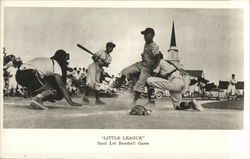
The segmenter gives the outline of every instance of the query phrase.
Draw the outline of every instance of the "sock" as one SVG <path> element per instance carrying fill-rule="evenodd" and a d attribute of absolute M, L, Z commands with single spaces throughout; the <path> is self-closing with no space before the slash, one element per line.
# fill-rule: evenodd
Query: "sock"
<path fill-rule="evenodd" d="M 83 98 L 87 98 L 89 94 L 89 87 L 87 85 L 84 90 L 83 97 Z"/>
<path fill-rule="evenodd" d="M 120 79 L 118 81 L 118 85 L 121 86 L 124 81 L 125 81 L 126 77 L 127 76 L 122 75 Z"/>
<path fill-rule="evenodd" d="M 99 93 L 99 91 L 97 90 L 95 90 L 95 94 L 96 100 L 100 100 Z"/>
<path fill-rule="evenodd" d="M 133 99 L 134 105 L 135 105 L 141 94 L 141 92 L 135 91 L 134 100 Z"/>

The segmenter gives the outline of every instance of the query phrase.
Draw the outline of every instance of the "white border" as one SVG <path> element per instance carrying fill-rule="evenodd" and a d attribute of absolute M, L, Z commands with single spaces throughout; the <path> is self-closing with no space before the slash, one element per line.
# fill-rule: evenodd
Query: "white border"
<path fill-rule="evenodd" d="M 234 1 L 147 1 L 1 1 L 1 53 L 2 51 L 4 30 L 3 25 L 4 7 L 76 7 L 99 8 L 103 7 L 108 8 L 209 8 L 213 9 L 222 8 L 240 8 L 244 9 L 245 28 L 244 33 L 244 65 L 245 97 L 244 103 L 245 107 L 244 116 L 244 130 L 238 130 L 162 130 L 88 130 L 90 129 L 80 130 L 71 129 L 69 130 L 47 129 L 7 129 L 1 130 L 1 145 L 0 150 L 1 158 L 5 157 L 18 158 L 49 158 L 53 157 L 62 158 L 137 158 L 167 158 L 204 158 L 240 158 L 249 159 L 249 80 L 249 1 L 243 1 L 238 2 Z M 143 148 L 139 147 L 100 147 L 95 144 L 102 135 L 136 135 L 144 135 L 151 145 Z M 1 118 L 3 110 L 1 106 Z M 1 129 L 3 122 L 1 119 Z M 1 102 L 2 100 L 2 91 L 1 93 Z"/>
<path fill-rule="evenodd" d="M 150 8 L 248 8 L 245 6 L 249 3 L 246 1 L 242 1 L 238 2 L 234 1 L 2 1 L 2 4 L 6 7 L 77 7 L 98 8 Z"/>

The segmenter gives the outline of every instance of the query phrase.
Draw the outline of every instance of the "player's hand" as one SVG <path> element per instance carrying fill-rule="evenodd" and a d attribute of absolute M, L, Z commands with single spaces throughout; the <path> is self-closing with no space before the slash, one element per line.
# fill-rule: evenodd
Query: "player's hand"
<path fill-rule="evenodd" d="M 72 101 L 71 106 L 82 106 L 82 104 L 74 102 L 73 103 Z"/>
<path fill-rule="evenodd" d="M 94 55 L 93 54 L 92 58 L 94 62 L 97 62 L 98 61 L 98 57 L 97 57 Z"/>
<path fill-rule="evenodd" d="M 103 67 L 109 67 L 109 64 L 107 63 L 103 65 L 105 66 Z"/>

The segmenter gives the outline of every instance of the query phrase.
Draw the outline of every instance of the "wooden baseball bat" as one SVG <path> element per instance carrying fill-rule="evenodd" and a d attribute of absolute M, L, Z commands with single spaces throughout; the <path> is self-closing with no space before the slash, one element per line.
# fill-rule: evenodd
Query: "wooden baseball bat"
<path fill-rule="evenodd" d="M 86 48 L 81 45 L 82 44 L 77 44 L 77 46 L 87 52 L 92 55 L 94 55 L 94 53 L 93 53 Z"/>

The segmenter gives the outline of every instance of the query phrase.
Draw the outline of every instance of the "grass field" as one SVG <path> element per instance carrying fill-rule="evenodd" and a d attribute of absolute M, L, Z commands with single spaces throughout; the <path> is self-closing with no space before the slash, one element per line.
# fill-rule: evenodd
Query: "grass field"
<path fill-rule="evenodd" d="M 4 128 L 30 128 L 77 129 L 243 129 L 243 100 L 239 101 L 199 101 L 202 103 L 206 110 L 205 112 L 190 111 L 178 111 L 173 109 L 169 99 L 158 100 L 156 103 L 156 107 L 148 106 L 153 111 L 151 115 L 147 116 L 129 116 L 127 111 L 131 108 L 131 101 L 132 97 L 128 94 L 124 94 L 116 98 L 102 98 L 106 103 L 106 105 L 99 106 L 92 104 L 80 107 L 70 107 L 65 100 L 54 103 L 44 103 L 49 109 L 45 111 L 31 109 L 28 105 L 29 99 L 14 97 L 5 97 L 3 106 L 4 110 L 4 114 L 3 118 L 4 124 Z M 143 104 L 146 103 L 146 99 L 140 99 L 139 104 Z M 73 99 L 76 101 L 81 102 L 81 97 Z M 94 103 L 94 99 L 90 97 L 91 103 Z"/>

